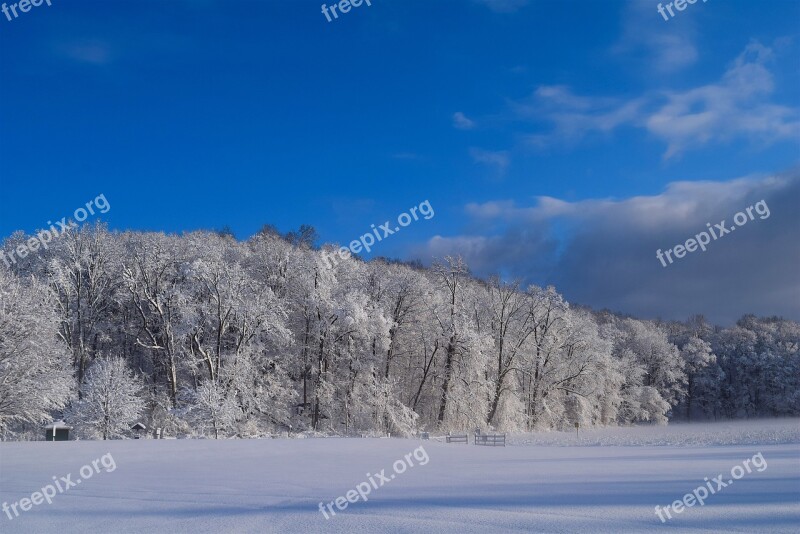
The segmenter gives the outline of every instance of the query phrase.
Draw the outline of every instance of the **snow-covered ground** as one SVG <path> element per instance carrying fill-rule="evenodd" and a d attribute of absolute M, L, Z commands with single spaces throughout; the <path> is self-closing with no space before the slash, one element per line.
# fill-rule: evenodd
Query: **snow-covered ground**
<path fill-rule="evenodd" d="M 89 478 L 12 519 L 0 515 L 0 532 L 315 532 L 741 532 L 797 532 L 800 527 L 800 424 L 795 420 L 594 430 L 583 433 L 578 447 L 573 433 L 515 435 L 506 449 L 404 439 L 186 440 L 43 443 L 0 443 L 0 500 L 10 505 L 69 474 L 74 483 L 82 466 L 109 454 Z M 723 483 L 731 479 L 731 469 L 760 453 L 767 466 L 759 472 L 760 460 L 750 461 L 751 471 L 706 499 L 704 506 L 695 505 L 662 524 L 653 509 L 666 506 L 721 474 Z M 359 486 L 369 499 L 355 502 L 328 519 L 319 511 L 319 501 L 330 502 Z M 392 468 L 397 460 L 415 464 L 400 475 Z M 384 468 L 387 481 L 381 487 L 379 474 Z"/>
<path fill-rule="evenodd" d="M 617 428 L 611 427 L 587 429 L 579 429 L 576 437 L 576 431 L 566 432 L 541 432 L 515 435 L 510 438 L 510 443 L 522 445 L 579 445 L 584 446 L 599 445 L 620 445 L 624 446 L 641 445 L 698 445 L 747 445 L 800 443 L 800 419 L 766 419 L 759 420 L 688 424 L 684 423 L 673 423 L 667 426 L 654 425 L 631 428 Z"/>

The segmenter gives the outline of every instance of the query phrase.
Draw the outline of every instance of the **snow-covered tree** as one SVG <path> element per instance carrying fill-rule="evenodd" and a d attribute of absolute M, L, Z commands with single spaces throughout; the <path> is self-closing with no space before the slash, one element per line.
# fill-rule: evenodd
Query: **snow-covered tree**
<path fill-rule="evenodd" d="M 124 359 L 119 357 L 99 358 L 88 368 L 84 382 L 81 388 L 81 398 L 68 409 L 67 420 L 75 424 L 81 431 L 90 436 L 100 436 L 103 440 L 125 436 L 131 425 L 138 420 L 144 409 L 144 401 L 140 395 L 143 385 L 142 380 L 128 366 Z"/>
<path fill-rule="evenodd" d="M 608 348 L 598 335 L 597 328 L 589 314 L 574 312 L 553 287 L 542 289 L 532 285 L 528 291 L 529 298 L 528 315 L 533 327 L 531 346 L 525 353 L 518 377 L 520 388 L 525 399 L 527 423 L 529 429 L 540 427 L 552 428 L 561 426 L 566 418 L 564 411 L 564 397 L 569 394 L 587 397 L 595 391 L 594 381 L 589 379 L 599 370 Z"/>
<path fill-rule="evenodd" d="M 691 420 L 693 410 L 697 404 L 704 403 L 704 393 L 710 391 L 716 382 L 717 376 L 714 372 L 716 368 L 716 357 L 711 350 L 711 344 L 697 337 L 691 337 L 680 349 L 680 353 L 685 363 L 686 381 L 686 395 L 684 400 L 687 420 Z"/>
<path fill-rule="evenodd" d="M 572 306 L 553 288 L 521 288 L 500 279 L 477 280 L 461 258 L 446 258 L 431 268 L 378 258 L 367 262 L 356 256 L 344 257 L 328 244 L 317 250 L 314 228 L 304 227 L 285 236 L 271 226 L 244 242 L 225 232 L 192 232 L 180 236 L 141 232 L 108 232 L 102 225 L 73 229 L 36 255 L 30 254 L 0 274 L 0 429 L 7 437 L 29 432 L 32 425 L 56 416 L 72 397 L 71 413 L 88 410 L 90 364 L 97 361 L 91 388 L 98 389 L 110 363 L 97 355 L 114 353 L 117 362 L 142 374 L 126 389 L 128 404 L 140 407 L 143 422 L 178 434 L 190 431 L 206 436 L 258 436 L 277 431 L 414 434 L 420 428 L 462 431 L 490 427 L 507 430 L 659 422 L 672 418 L 779 416 L 800 415 L 800 324 L 783 319 L 745 316 L 731 328 L 712 327 L 699 315 L 682 324 L 647 321 Z M 23 231 L 8 238 L 6 248 L 27 241 Z M 103 436 L 101 428 L 82 424 L 86 434 Z M 125 427 L 106 427 L 106 437 L 119 436 Z"/>
<path fill-rule="evenodd" d="M 188 391 L 188 400 L 191 406 L 189 410 L 189 417 L 196 428 L 202 431 L 210 431 L 215 439 L 219 439 L 221 435 L 225 437 L 242 413 L 230 391 L 226 391 L 220 384 L 209 379 L 204 381 L 195 391 Z"/>
<path fill-rule="evenodd" d="M 459 360 L 468 349 L 463 345 L 467 334 L 465 330 L 469 328 L 469 321 L 468 310 L 464 298 L 464 291 L 469 273 L 468 267 L 461 257 L 446 257 L 444 263 L 438 263 L 433 266 L 432 273 L 437 288 L 443 297 L 440 302 L 440 306 L 436 306 L 432 312 L 439 327 L 439 334 L 444 352 L 443 357 L 443 367 L 441 371 L 441 393 L 437 418 L 438 425 L 444 425 L 451 393 L 451 389 L 454 382 L 454 373 L 459 364 Z"/>
<path fill-rule="evenodd" d="M 87 367 L 91 362 L 95 354 L 104 349 L 114 350 L 110 324 L 114 316 L 117 292 L 119 287 L 118 242 L 101 224 L 93 227 L 88 226 L 65 233 L 54 246 L 53 252 L 58 253 L 47 263 L 46 274 L 57 297 L 58 310 L 61 321 L 59 335 L 67 345 L 72 355 L 78 384 L 82 384 Z"/>
<path fill-rule="evenodd" d="M 487 320 L 494 344 L 490 374 L 494 383 L 487 420 L 488 424 L 495 420 L 504 395 L 514 393 L 513 370 L 530 346 L 535 327 L 535 323 L 529 312 L 530 296 L 520 291 L 518 284 L 504 284 L 496 276 L 487 283 L 485 299 L 489 315 Z"/>
<path fill-rule="evenodd" d="M 153 383 L 162 383 L 160 377 L 165 377 L 168 394 L 174 407 L 179 386 L 179 375 L 186 352 L 181 339 L 188 327 L 184 319 L 187 308 L 187 292 L 184 286 L 186 254 L 182 242 L 172 237 L 161 235 L 147 235 L 140 239 L 134 240 L 122 271 L 127 297 L 124 304 L 130 311 L 131 330 L 135 332 L 135 345 L 148 351 L 151 357 L 151 379 Z"/>
<path fill-rule="evenodd" d="M 40 423 L 49 419 L 53 412 L 62 409 L 75 389 L 68 353 L 65 345 L 58 337 L 58 318 L 55 312 L 55 300 L 45 284 L 33 279 L 25 283 L 7 270 L 0 268 L 0 432 L 5 433 L 9 427 L 19 423 Z"/>

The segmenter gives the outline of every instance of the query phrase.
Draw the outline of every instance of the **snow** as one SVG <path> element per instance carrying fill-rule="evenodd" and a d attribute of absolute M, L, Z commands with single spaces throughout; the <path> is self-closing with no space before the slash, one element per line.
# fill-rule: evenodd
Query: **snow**
<path fill-rule="evenodd" d="M 81 467 L 110 452 L 117 468 L 109 472 L 103 470 L 71 489 L 11 520 L 0 516 L 2 533 L 62 531 L 69 532 L 395 532 L 704 532 L 796 532 L 800 521 L 800 443 L 797 419 L 659 427 L 599 429 L 583 432 L 585 441 L 577 447 L 574 434 L 556 433 L 514 435 L 505 449 L 410 439 L 334 438 L 238 440 L 152 440 L 0 443 L 0 501 L 13 503 L 69 472 L 75 480 Z M 755 470 L 705 500 L 705 505 L 688 508 L 663 525 L 654 513 L 655 505 L 665 507 L 719 474 L 724 474 L 760 452 L 768 465 L 762 472 Z M 393 463 L 424 446 L 413 466 L 370 494 L 366 502 L 359 500 L 326 521 L 317 503 L 333 501 L 383 469 L 393 474 Z"/>
<path fill-rule="evenodd" d="M 509 439 L 510 443 L 524 445 L 594 445 L 598 446 L 619 445 L 672 445 L 676 446 L 693 445 L 723 445 L 780 444 L 800 443 L 800 419 L 765 419 L 759 420 L 691 424 L 683 423 L 672 423 L 668 425 L 655 425 L 641 426 L 634 429 L 622 429 L 611 427 L 580 429 L 577 437 L 574 429 L 569 432 L 542 432 L 514 435 Z"/>

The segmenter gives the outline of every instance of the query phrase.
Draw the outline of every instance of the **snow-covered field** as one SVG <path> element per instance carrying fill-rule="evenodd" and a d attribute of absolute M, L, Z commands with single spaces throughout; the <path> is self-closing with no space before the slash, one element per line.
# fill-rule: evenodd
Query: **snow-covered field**
<path fill-rule="evenodd" d="M 0 532 L 328 532 L 779 532 L 797 532 L 800 527 L 800 424 L 797 420 L 596 430 L 585 432 L 578 447 L 573 433 L 515 435 L 506 449 L 401 439 L 194 440 L 0 443 L 0 500 L 10 505 L 62 477 L 77 481 L 81 467 L 110 452 L 91 477 L 10 520 L 5 513 L 0 518 Z M 663 524 L 654 513 L 655 505 L 664 507 L 721 474 L 727 483 L 732 468 L 760 453 L 767 464 L 760 472 L 755 468 L 705 500 L 705 506 L 694 505 Z M 369 499 L 355 502 L 327 520 L 318 508 L 359 486 Z M 400 475 L 394 472 L 397 460 L 415 464 Z M 389 482 L 379 483 L 382 468 Z"/>

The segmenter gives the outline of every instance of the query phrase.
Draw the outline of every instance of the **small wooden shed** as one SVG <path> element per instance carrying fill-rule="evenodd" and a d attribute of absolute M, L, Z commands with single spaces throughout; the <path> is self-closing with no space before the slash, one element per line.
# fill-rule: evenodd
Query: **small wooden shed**
<path fill-rule="evenodd" d="M 73 428 L 66 424 L 62 419 L 45 426 L 46 432 L 46 441 L 69 441 L 69 431 Z"/>
<path fill-rule="evenodd" d="M 146 426 L 140 422 L 138 422 L 131 426 L 131 430 L 133 431 L 135 439 L 140 439 L 141 436 L 144 431 L 146 431 Z"/>

